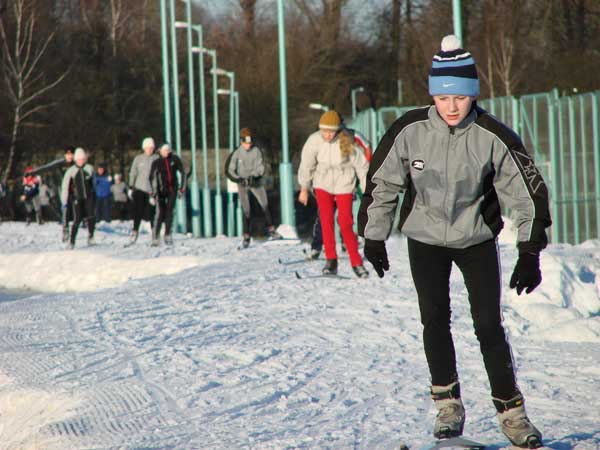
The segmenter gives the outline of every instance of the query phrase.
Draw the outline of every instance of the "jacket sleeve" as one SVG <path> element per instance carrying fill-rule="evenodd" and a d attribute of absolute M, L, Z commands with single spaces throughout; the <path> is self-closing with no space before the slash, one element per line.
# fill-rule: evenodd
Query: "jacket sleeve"
<path fill-rule="evenodd" d="M 180 183 L 178 187 L 178 190 L 186 189 L 187 185 L 187 174 L 185 170 L 181 159 L 176 155 L 173 156 L 175 156 L 176 168 L 180 173 L 181 174 L 181 178 Z"/>
<path fill-rule="evenodd" d="M 257 163 L 255 168 L 255 172 L 254 176 L 258 177 L 262 177 L 264 175 L 265 171 L 264 158 L 263 151 L 259 148 L 257 146 L 258 154 L 258 158 Z"/>
<path fill-rule="evenodd" d="M 72 170 L 68 169 L 63 177 L 63 179 L 61 185 L 61 205 L 65 205 L 68 204 L 69 198 L 69 193 L 70 183 L 72 176 Z"/>
<path fill-rule="evenodd" d="M 312 137 L 309 137 L 304 146 L 301 153 L 301 160 L 298 172 L 298 182 L 303 189 L 311 189 L 313 177 L 317 166 L 318 160 L 317 161 L 318 148 L 313 141 Z"/>
<path fill-rule="evenodd" d="M 133 188 L 134 187 L 136 183 L 136 179 L 138 175 L 138 164 L 139 158 L 135 157 L 131 166 L 129 176 L 129 186 Z"/>
<path fill-rule="evenodd" d="M 538 252 L 547 246 L 547 237 L 545 229 L 551 225 L 547 187 L 539 171 L 518 137 L 513 135 L 514 141 L 506 143 L 497 138 L 493 147 L 494 154 L 493 160 L 495 169 L 494 186 L 500 202 L 511 210 L 515 216 L 515 221 L 518 231 L 517 244 L 520 252 Z"/>
<path fill-rule="evenodd" d="M 361 148 L 355 147 L 355 157 L 353 160 L 353 166 L 359 181 L 360 188 L 362 192 L 366 192 L 366 179 L 369 167 L 369 164 L 366 157 Z"/>
<path fill-rule="evenodd" d="M 407 188 L 409 180 L 409 176 L 405 163 L 408 158 L 400 131 L 403 129 L 396 124 L 402 119 L 398 119 L 397 123 L 391 126 L 381 140 L 373 156 L 366 178 L 366 186 L 361 203 L 358 215 L 358 227 L 359 235 L 368 239 L 382 241 L 386 240 L 391 233 L 396 209 L 398 202 L 398 194 Z"/>
<path fill-rule="evenodd" d="M 235 183 L 239 183 L 243 180 L 242 179 L 238 177 L 237 173 L 235 171 L 235 165 L 233 161 L 235 161 L 234 155 L 235 155 L 238 150 L 235 150 L 231 153 L 230 153 L 225 163 L 225 173 L 228 179 Z"/>
<path fill-rule="evenodd" d="M 156 195 L 158 192 L 158 182 L 157 178 L 158 162 L 157 164 L 158 159 L 152 161 L 149 173 L 149 181 L 151 188 L 152 194 Z"/>

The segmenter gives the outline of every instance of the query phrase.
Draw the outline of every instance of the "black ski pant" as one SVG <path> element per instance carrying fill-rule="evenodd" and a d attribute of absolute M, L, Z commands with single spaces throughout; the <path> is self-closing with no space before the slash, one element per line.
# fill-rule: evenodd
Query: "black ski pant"
<path fill-rule="evenodd" d="M 273 226 L 272 217 L 268 205 L 268 200 L 266 191 L 263 186 L 255 187 L 246 187 L 238 183 L 238 190 L 239 200 L 241 203 L 243 214 L 243 234 L 250 234 L 251 208 L 249 194 L 251 193 L 257 200 L 264 214 L 267 227 L 269 228 Z"/>
<path fill-rule="evenodd" d="M 87 199 L 75 200 L 71 203 L 72 207 L 73 217 L 70 240 L 71 244 L 75 244 L 77 233 L 81 222 L 85 219 L 87 222 L 89 237 L 93 237 L 95 228 L 95 201 L 94 197 L 88 197 Z"/>
<path fill-rule="evenodd" d="M 428 245 L 409 238 L 408 247 L 411 272 L 418 296 L 423 332 L 424 347 L 433 385 L 444 386 L 458 380 L 455 351 L 451 333 L 450 278 L 452 263 L 456 264 L 462 273 L 468 293 L 471 314 L 476 336 L 479 342 L 493 397 L 506 400 L 510 399 L 518 393 L 511 350 L 503 328 L 500 303 L 501 293 L 501 273 L 496 240 L 491 240 L 463 249 L 458 249 Z"/>
<path fill-rule="evenodd" d="M 115 219 L 123 221 L 128 219 L 128 206 L 127 202 L 119 202 L 115 201 L 114 203 L 113 201 L 113 208 L 115 215 Z"/>
<path fill-rule="evenodd" d="M 62 218 L 61 216 L 62 223 L 63 237 L 68 236 L 69 228 L 69 222 L 73 220 L 73 208 L 71 203 L 69 202 L 66 206 L 62 208 Z"/>
<path fill-rule="evenodd" d="M 165 236 L 171 235 L 172 226 L 174 214 L 175 205 L 177 197 L 177 193 L 170 193 L 166 195 L 159 195 L 155 198 L 157 199 L 155 218 L 153 230 L 154 237 L 159 237 L 162 224 L 163 222 L 165 225 Z"/>
<path fill-rule="evenodd" d="M 143 191 L 139 190 L 134 190 L 132 195 L 133 199 L 133 231 L 138 232 L 142 220 L 148 221 L 152 224 L 154 213 L 154 207 L 150 203 L 150 198 L 149 194 Z"/>

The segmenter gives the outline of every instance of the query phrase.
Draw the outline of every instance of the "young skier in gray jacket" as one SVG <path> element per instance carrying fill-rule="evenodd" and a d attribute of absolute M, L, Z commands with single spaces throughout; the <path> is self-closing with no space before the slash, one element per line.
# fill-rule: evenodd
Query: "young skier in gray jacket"
<path fill-rule="evenodd" d="M 523 396 L 516 382 L 511 351 L 502 323 L 500 302 L 501 294 L 501 272 L 496 238 L 502 228 L 501 205 L 509 207 L 516 216 L 519 256 L 509 287 L 529 293 L 542 282 L 538 256 L 547 243 L 546 228 L 551 225 L 547 189 L 540 173 L 516 133 L 474 104 L 480 88 L 474 61 L 455 36 L 447 36 L 442 40 L 441 51 L 434 56 L 429 78 L 429 90 L 435 105 L 408 112 L 393 124 L 382 139 L 373 157 L 359 214 L 359 233 L 366 238 L 364 252 L 381 278 L 390 267 L 384 242 L 390 235 L 399 192 L 404 192 L 399 229 L 408 239 L 409 260 L 420 308 L 425 352 L 432 380 L 431 394 L 438 411 L 434 431 L 435 438 L 445 438 L 462 434 L 465 414 L 461 396 L 450 324 L 449 280 L 452 262 L 461 270 L 468 292 L 475 333 L 479 341 L 501 429 L 514 445 L 526 448 L 541 446 L 541 433 L 530 421 L 525 410 Z"/>
<path fill-rule="evenodd" d="M 267 194 L 262 182 L 265 169 L 262 152 L 253 142 L 251 130 L 247 128 L 240 129 L 240 147 L 230 154 L 225 165 L 227 177 L 238 185 L 238 196 L 241 203 L 243 214 L 243 247 L 247 248 L 250 242 L 250 231 L 251 211 L 249 193 L 252 193 L 258 202 L 264 214 L 267 227 L 268 236 L 272 239 L 278 239 L 282 237 L 276 232 L 268 204 Z"/>
<path fill-rule="evenodd" d="M 133 229 L 131 239 L 131 243 L 136 242 L 138 237 L 140 224 L 142 220 L 146 220 L 152 225 L 152 220 L 154 216 L 154 200 L 150 195 L 152 192 L 152 187 L 150 181 L 150 175 L 152 164 L 158 157 L 155 153 L 155 142 L 150 136 L 143 140 L 142 147 L 144 152 L 136 156 L 130 169 L 129 178 L 129 185 L 132 191 L 130 196 L 133 204 Z"/>

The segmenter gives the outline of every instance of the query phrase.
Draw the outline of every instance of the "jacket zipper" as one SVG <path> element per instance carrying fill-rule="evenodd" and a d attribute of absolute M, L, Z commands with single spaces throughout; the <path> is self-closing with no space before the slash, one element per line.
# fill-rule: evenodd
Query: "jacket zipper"
<path fill-rule="evenodd" d="M 445 214 L 447 215 L 447 220 L 445 221 L 444 234 L 444 246 L 447 246 L 447 238 L 450 219 L 449 214 L 447 203 L 449 186 L 448 165 L 449 167 L 449 152 L 450 152 L 452 136 L 454 136 L 455 130 L 454 126 L 449 128 L 448 142 L 446 152 L 446 164 L 445 169 L 446 181 L 446 185 L 444 201 Z"/>

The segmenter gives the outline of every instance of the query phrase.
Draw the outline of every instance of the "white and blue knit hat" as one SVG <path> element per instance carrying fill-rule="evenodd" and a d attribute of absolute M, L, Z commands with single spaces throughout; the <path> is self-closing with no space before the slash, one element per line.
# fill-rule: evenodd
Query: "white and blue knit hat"
<path fill-rule="evenodd" d="M 469 52 L 461 48 L 458 38 L 454 35 L 449 35 L 444 37 L 441 43 L 441 51 L 436 54 L 433 58 L 432 66 L 429 75 L 429 95 L 463 95 L 475 97 L 479 95 L 480 91 L 480 86 L 474 59 Z"/>

